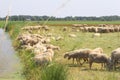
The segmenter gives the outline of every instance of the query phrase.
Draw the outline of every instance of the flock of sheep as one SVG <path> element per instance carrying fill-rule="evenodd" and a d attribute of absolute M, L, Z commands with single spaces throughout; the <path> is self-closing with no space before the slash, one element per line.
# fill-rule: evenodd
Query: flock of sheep
<path fill-rule="evenodd" d="M 87 32 L 92 32 L 99 33 L 103 33 L 116 32 L 120 32 L 120 25 L 111 25 L 105 24 L 101 24 L 94 26 L 90 26 L 86 24 L 73 24 L 74 27 L 79 27 L 80 29 L 80 31 Z"/>
<path fill-rule="evenodd" d="M 65 53 L 64 58 L 68 58 L 68 60 L 73 59 L 73 64 L 74 62 L 74 58 L 76 60 L 77 64 L 84 65 L 82 64 L 86 62 L 90 63 L 89 64 L 90 70 L 91 68 L 93 63 L 102 63 L 102 67 L 101 68 L 104 66 L 105 68 L 105 65 L 107 69 L 111 70 L 112 69 L 116 69 L 116 66 L 119 64 L 120 60 L 120 48 L 118 48 L 114 50 L 111 52 L 111 56 L 110 57 L 104 53 L 102 48 L 98 47 L 100 48 L 96 48 L 92 50 L 93 49 L 80 49 L 72 51 Z M 83 63 L 82 63 L 80 62 L 83 58 Z"/>
<path fill-rule="evenodd" d="M 47 26 L 27 26 L 29 27 L 25 27 L 21 29 L 28 31 L 30 33 L 24 34 L 22 34 L 17 37 L 17 41 L 18 39 L 20 43 L 20 48 L 25 48 L 26 50 L 30 50 L 36 55 L 33 57 L 33 61 L 34 60 L 36 64 L 40 64 L 41 65 L 51 62 L 54 56 L 54 50 L 60 50 L 60 47 L 59 46 L 55 46 L 51 44 L 50 43 L 51 40 L 49 36 L 51 36 L 52 35 L 45 36 L 47 37 L 43 36 L 42 36 L 38 34 L 31 34 L 31 31 L 35 30 L 44 29 L 45 31 L 49 31 L 51 29 Z M 94 62 L 97 63 L 102 63 L 102 65 L 107 66 L 108 69 L 115 69 L 118 64 L 120 61 L 120 48 L 116 49 L 111 52 L 111 56 L 110 57 L 104 53 L 102 48 L 98 48 L 94 49 L 80 49 L 68 52 L 65 53 L 64 58 L 73 59 L 73 64 L 75 59 L 77 63 L 81 65 L 82 65 L 86 62 L 90 63 L 89 64 L 90 70 L 92 66 L 92 65 Z M 76 27 L 80 27 L 80 30 L 84 31 L 93 32 L 97 32 L 97 33 L 102 31 L 103 32 L 113 32 L 118 31 L 116 32 L 120 31 L 120 26 L 116 26 L 114 27 L 111 25 L 110 27 L 106 27 L 109 25 L 99 25 L 99 27 L 85 27 L 89 25 L 86 24 L 82 25 L 78 24 L 80 25 L 73 25 Z M 67 35 L 70 37 L 76 37 L 76 35 L 72 34 Z M 58 37 L 57 36 L 56 41 L 64 38 L 61 37 Z M 65 27 L 61 30 L 66 31 L 67 31 L 67 29 L 69 28 Z M 83 60 L 83 63 L 81 63 L 81 60 Z M 73 27 L 72 29 L 77 29 Z"/>
<path fill-rule="evenodd" d="M 50 39 L 48 37 L 44 37 L 38 34 L 22 34 L 18 36 L 17 41 L 18 39 L 20 43 L 20 47 L 18 48 L 23 48 L 27 50 L 31 50 L 34 54 L 35 55 L 33 59 L 37 65 L 38 64 L 41 65 L 46 64 L 52 61 L 52 59 L 54 55 L 54 50 L 60 50 L 59 46 L 55 46 L 51 44 L 48 43 L 50 43 Z"/>

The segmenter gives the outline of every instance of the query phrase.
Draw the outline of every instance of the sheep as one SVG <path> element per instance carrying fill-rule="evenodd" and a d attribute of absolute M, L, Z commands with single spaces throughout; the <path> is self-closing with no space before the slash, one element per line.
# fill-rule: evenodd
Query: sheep
<path fill-rule="evenodd" d="M 51 29 L 46 25 L 45 25 L 42 27 L 45 31 L 49 31 Z"/>
<path fill-rule="evenodd" d="M 36 30 L 41 28 L 43 26 L 27 26 L 23 28 L 21 29 L 23 30 Z"/>
<path fill-rule="evenodd" d="M 118 48 L 116 49 L 111 52 L 111 56 L 112 68 L 115 69 L 116 69 L 116 66 L 117 64 L 120 60 L 120 48 Z"/>
<path fill-rule="evenodd" d="M 47 44 L 45 45 L 47 49 L 58 50 L 59 52 L 60 48 L 59 46 L 55 46 L 51 44 Z"/>
<path fill-rule="evenodd" d="M 65 53 L 64 56 L 64 58 L 67 58 L 69 55 L 69 53 Z"/>
<path fill-rule="evenodd" d="M 55 39 L 56 41 L 63 40 L 63 37 L 61 36 L 57 36 Z"/>
<path fill-rule="evenodd" d="M 94 33 L 92 36 L 92 38 L 96 37 L 100 37 L 102 35 L 99 33 Z"/>
<path fill-rule="evenodd" d="M 32 45 L 31 47 L 29 43 L 28 45 L 24 45 L 20 47 L 25 48 L 25 50 L 33 50 L 34 48 Z"/>
<path fill-rule="evenodd" d="M 69 52 L 64 55 L 64 58 L 68 57 L 68 61 L 69 59 L 73 59 L 73 63 L 74 65 L 74 60 L 75 58 L 78 64 L 79 62 L 82 66 L 83 63 L 88 61 L 88 59 L 89 53 L 93 50 L 89 49 L 80 49 L 76 50 Z M 82 58 L 84 61 L 82 64 L 80 61 Z"/>
<path fill-rule="evenodd" d="M 47 50 L 46 46 L 45 46 L 40 42 L 39 42 L 35 45 L 33 45 L 34 51 L 33 49 L 34 54 L 41 54 L 42 52 L 46 52 Z"/>
<path fill-rule="evenodd" d="M 98 53 L 103 53 L 103 49 L 100 47 L 94 49 L 91 51 Z"/>
<path fill-rule="evenodd" d="M 74 27 L 83 27 L 83 24 L 73 24 Z"/>
<path fill-rule="evenodd" d="M 111 61 L 109 57 L 105 54 L 99 54 L 95 52 L 93 52 L 89 54 L 89 64 L 90 70 L 94 61 L 94 63 L 103 63 L 107 65 L 107 67 L 109 67 L 110 61 Z M 101 69 L 103 66 L 102 64 Z"/>
<path fill-rule="evenodd" d="M 78 54 L 76 53 L 71 53 L 73 54 L 69 54 L 68 59 L 69 61 L 72 57 L 73 61 L 73 65 L 74 64 L 74 60 L 75 58 L 78 64 L 77 56 L 78 58 Z M 81 64 L 81 63 L 80 62 L 80 64 Z"/>
<path fill-rule="evenodd" d="M 91 53 L 94 52 L 99 53 L 97 54 L 102 54 L 103 53 L 103 49 L 100 47 L 93 49 Z M 105 65 L 103 63 L 100 65 Z"/>
<path fill-rule="evenodd" d="M 77 55 L 78 53 L 77 61 L 78 59 L 79 63 L 81 63 L 80 60 L 83 59 L 84 61 L 82 64 L 86 62 L 88 62 L 89 55 L 92 51 L 93 50 L 89 49 L 85 48 L 87 49 L 79 49 Z"/>
<path fill-rule="evenodd" d="M 69 37 L 74 37 L 72 38 L 78 37 L 74 34 L 69 34 Z"/>
<path fill-rule="evenodd" d="M 79 50 L 75 50 L 73 51 L 67 52 L 64 54 L 64 58 L 68 58 L 68 60 L 73 59 L 73 65 L 74 63 L 75 58 L 78 64 L 78 62 L 81 64 L 78 60 L 78 58 L 79 54 L 77 54 L 81 51 Z"/>
<path fill-rule="evenodd" d="M 68 28 L 67 27 L 63 27 L 63 31 L 67 31 Z"/>
<path fill-rule="evenodd" d="M 42 65 L 46 64 L 53 61 L 52 60 L 52 59 L 54 55 L 54 53 L 52 49 L 48 49 L 47 51 L 41 54 L 35 55 L 33 59 L 37 65 Z"/>
<path fill-rule="evenodd" d="M 64 54 L 64 58 L 68 58 L 69 61 L 72 57 L 73 61 L 73 65 L 74 64 L 74 60 L 75 58 L 77 62 L 77 54 L 76 56 L 75 52 L 71 51 L 72 52 L 68 52 Z"/>
<path fill-rule="evenodd" d="M 52 61 L 51 57 L 49 56 L 44 56 L 36 55 L 33 60 L 34 60 L 37 65 L 42 65 Z"/>

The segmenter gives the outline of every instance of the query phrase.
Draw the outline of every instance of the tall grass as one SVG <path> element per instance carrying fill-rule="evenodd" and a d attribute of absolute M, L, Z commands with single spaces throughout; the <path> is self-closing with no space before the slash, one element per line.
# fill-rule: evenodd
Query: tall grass
<path fill-rule="evenodd" d="M 66 65 L 56 64 L 51 64 L 51 65 L 44 68 L 43 69 L 41 73 L 41 80 L 67 80 L 68 70 L 67 72 L 67 67 L 64 66 Z"/>

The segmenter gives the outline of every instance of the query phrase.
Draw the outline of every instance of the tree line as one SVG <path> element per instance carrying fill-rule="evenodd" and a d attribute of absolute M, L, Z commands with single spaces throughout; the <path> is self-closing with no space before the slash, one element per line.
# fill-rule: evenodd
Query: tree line
<path fill-rule="evenodd" d="M 86 17 L 82 16 L 74 16 L 76 17 L 70 16 L 64 17 L 60 18 L 62 17 L 47 16 L 37 16 L 23 15 L 12 15 L 14 16 L 9 16 L 9 20 L 12 21 L 44 21 L 48 19 L 51 21 L 64 21 L 62 20 L 67 21 L 79 21 L 77 20 L 84 21 L 120 21 L 120 16 L 115 16 L 117 15 L 113 16 L 105 16 L 95 17 L 97 16 L 88 17 L 84 16 Z M 7 18 L 5 17 L 0 17 L 0 20 L 4 20 Z"/>

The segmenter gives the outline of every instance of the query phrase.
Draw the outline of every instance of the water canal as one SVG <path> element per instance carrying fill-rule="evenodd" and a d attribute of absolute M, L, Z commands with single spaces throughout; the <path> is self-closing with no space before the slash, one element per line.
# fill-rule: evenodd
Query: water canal
<path fill-rule="evenodd" d="M 15 52 L 14 48 L 12 46 L 12 41 L 10 39 L 9 35 L 6 33 L 5 33 L 3 29 L 0 29 L 0 80 L 21 80 L 20 77 L 20 69 L 21 71 L 20 66 L 20 61 L 16 55 Z"/>

